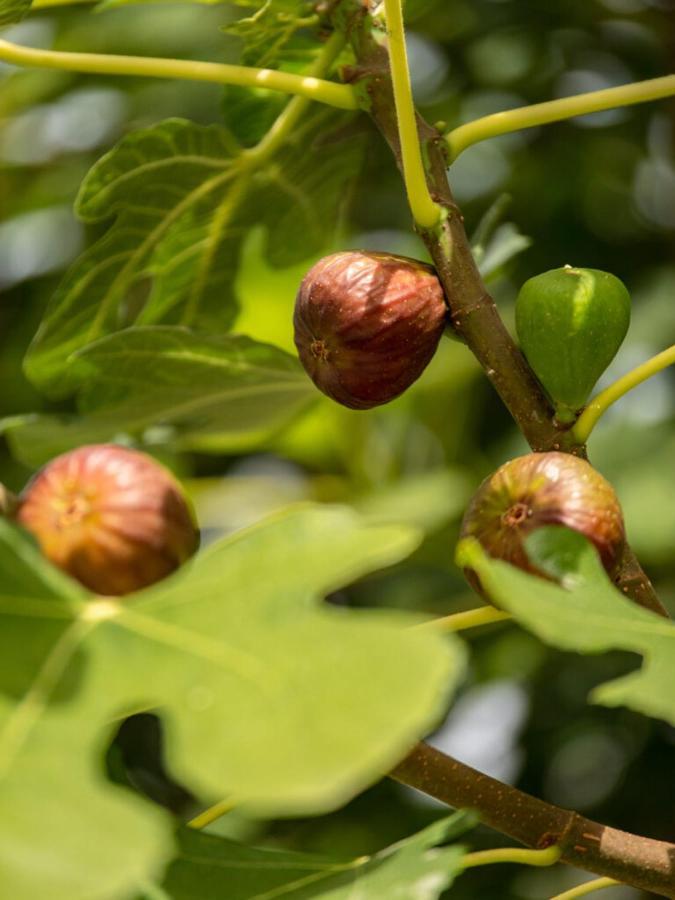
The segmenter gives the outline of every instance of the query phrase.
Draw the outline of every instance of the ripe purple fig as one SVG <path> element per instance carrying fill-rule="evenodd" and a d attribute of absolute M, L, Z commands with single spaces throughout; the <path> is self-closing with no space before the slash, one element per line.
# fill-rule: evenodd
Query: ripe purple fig
<path fill-rule="evenodd" d="M 35 536 L 45 556 L 93 592 L 111 596 L 124 595 L 148 586 L 168 575 L 195 552 L 198 544 L 198 533 L 189 507 L 179 484 L 165 468 L 145 454 L 110 444 L 85 446 L 57 457 L 43 468 L 26 487 L 20 499 L 17 521 Z"/>
<path fill-rule="evenodd" d="M 625 533 L 621 507 L 612 486 L 586 461 L 562 452 L 529 453 L 505 463 L 482 483 L 467 509 L 461 528 L 461 537 L 476 537 L 491 556 L 508 562 L 526 571 L 541 574 L 529 561 L 524 545 L 525 537 L 542 525 L 562 525 L 581 533 L 595 545 L 605 569 L 611 573 L 617 564 L 625 542 Z"/>
<path fill-rule="evenodd" d="M 314 265 L 302 281 L 296 301 L 294 319 L 296 347 L 304 367 L 318 388 L 339 403 L 354 409 L 367 409 L 390 401 L 407 389 L 421 374 L 434 354 L 444 328 L 446 310 L 443 289 L 432 267 L 418 261 L 385 253 L 350 251 L 327 256 Z"/>

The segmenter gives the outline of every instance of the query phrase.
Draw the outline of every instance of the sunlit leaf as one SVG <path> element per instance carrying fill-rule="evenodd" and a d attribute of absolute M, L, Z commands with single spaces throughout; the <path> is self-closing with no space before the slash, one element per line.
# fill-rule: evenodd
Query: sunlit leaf
<path fill-rule="evenodd" d="M 583 653 L 597 653 L 614 649 L 631 650 L 643 657 L 642 668 L 629 675 L 597 687 L 591 695 L 592 699 L 607 706 L 624 705 L 675 724 L 675 627 L 674 623 L 636 605 L 623 596 L 609 580 L 592 545 L 577 533 L 557 527 L 546 527 L 532 534 L 527 541 L 528 552 L 534 563 L 563 581 L 560 585 L 525 573 L 503 562 L 490 558 L 475 541 L 461 542 L 459 550 L 459 563 L 476 571 L 484 589 L 494 602 L 510 612 L 524 625 L 552 646 Z"/>
<path fill-rule="evenodd" d="M 106 782 L 102 758 L 116 719 L 131 711 L 154 710 L 163 720 L 169 769 L 205 798 L 236 795 L 237 802 L 265 815 L 317 812 L 335 807 L 381 776 L 437 721 L 462 670 L 461 646 L 427 630 L 408 627 L 418 618 L 395 612 L 348 611 L 319 602 L 321 596 L 378 567 L 395 562 L 412 550 L 417 538 L 408 529 L 367 527 L 347 509 L 302 507 L 211 546 L 177 575 L 124 601 L 91 600 L 65 577 L 58 577 L 23 538 L 0 521 L 0 563 L 14 572 L 12 583 L 0 595 L 0 836 L 0 880 L 11 900 L 116 898 L 158 875 L 160 865 L 171 857 L 170 819 L 128 790 Z M 35 831 L 35 810 L 40 809 L 41 828 Z"/>
<path fill-rule="evenodd" d="M 316 397 L 313 386 L 296 359 L 278 348 L 237 335 L 207 336 L 174 326 L 152 326 L 127 329 L 92 343 L 77 354 L 72 362 L 82 386 L 77 397 L 81 416 L 64 419 L 48 415 L 9 420 L 4 428 L 16 456 L 33 467 L 61 452 L 81 444 L 109 440 L 119 435 L 142 436 L 148 428 L 154 429 L 154 441 L 170 442 L 175 446 L 217 452 L 254 446 L 287 422 Z"/>
<path fill-rule="evenodd" d="M 116 217 L 110 230 L 72 266 L 53 299 L 25 362 L 28 375 L 42 388 L 57 397 L 69 390 L 67 359 L 70 353 L 125 325 L 163 323 L 225 328 L 237 313 L 232 284 L 241 234 L 236 219 L 245 186 L 237 176 L 227 132 L 215 126 L 198 126 L 186 121 L 172 120 L 128 136 L 95 165 L 82 185 L 77 203 L 78 216 L 89 223 Z M 142 296 L 149 280 L 151 284 L 148 297 Z"/>
<path fill-rule="evenodd" d="M 454 839 L 472 825 L 472 818 L 463 813 L 457 813 L 431 825 L 420 832 L 373 855 L 344 861 L 304 854 L 246 847 L 229 840 L 184 828 L 179 834 L 179 854 L 170 867 L 161 888 L 171 900 L 203 900 L 207 897 L 225 896 L 229 900 L 246 900 L 266 896 L 284 897 L 288 900 L 378 900 L 436 900 L 461 871 L 462 848 L 458 845 L 437 847 Z M 145 894 L 142 900 L 153 900 L 152 894 Z"/>
<path fill-rule="evenodd" d="M 70 269 L 53 299 L 24 363 L 28 375 L 45 393 L 58 397 L 73 391 L 81 380 L 80 369 L 70 355 L 107 335 L 132 325 L 172 324 L 218 333 L 228 330 L 237 312 L 234 284 L 244 232 L 254 224 L 264 224 L 268 231 L 266 255 L 274 265 L 287 265 L 314 252 L 330 241 L 340 223 L 340 210 L 349 193 L 346 186 L 358 168 L 361 153 L 358 141 L 331 146 L 330 152 L 317 143 L 316 132 L 323 118 L 311 116 L 292 134 L 292 150 L 281 149 L 273 158 L 233 156 L 233 139 L 225 129 L 173 119 L 128 136 L 96 164 L 83 183 L 76 209 L 84 220 L 94 222 L 117 216 L 112 227 Z"/>

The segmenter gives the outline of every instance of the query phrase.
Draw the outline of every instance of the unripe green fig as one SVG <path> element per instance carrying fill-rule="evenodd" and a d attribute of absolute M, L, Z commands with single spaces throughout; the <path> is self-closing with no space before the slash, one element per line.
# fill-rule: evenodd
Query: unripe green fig
<path fill-rule="evenodd" d="M 443 289 L 432 267 L 415 260 L 386 253 L 350 251 L 333 254 L 317 262 L 303 279 L 297 296 L 294 317 L 295 341 L 301 362 L 318 388 L 339 403 L 353 409 L 367 409 L 390 401 L 407 389 L 422 373 L 434 354 L 444 329 L 446 312 Z"/>
<path fill-rule="evenodd" d="M 521 347 L 531 367 L 553 402 L 560 422 L 572 422 L 586 402 L 595 384 L 616 354 L 626 334 L 630 320 L 630 297 L 623 283 L 612 274 L 596 270 L 566 266 L 530 278 L 521 288 L 516 301 L 516 328 Z"/>
<path fill-rule="evenodd" d="M 482 483 L 469 505 L 462 523 L 461 538 L 475 537 L 492 557 L 506 561 L 526 571 L 539 574 L 528 558 L 525 547 L 525 538 L 538 528 L 545 525 L 561 525 L 581 533 L 595 545 L 605 569 L 612 574 L 620 558 L 625 542 L 625 532 L 622 511 L 617 497 L 610 483 L 586 461 L 569 454 L 553 451 L 528 454 L 505 463 Z"/>
<path fill-rule="evenodd" d="M 195 552 L 198 545 L 198 533 L 189 507 L 181 487 L 168 470 L 144 453 L 109 444 L 85 446 L 57 457 L 37 473 L 21 495 L 16 520 L 36 537 L 44 556 L 96 594 L 111 596 L 123 595 L 142 589 L 165 577 Z"/>

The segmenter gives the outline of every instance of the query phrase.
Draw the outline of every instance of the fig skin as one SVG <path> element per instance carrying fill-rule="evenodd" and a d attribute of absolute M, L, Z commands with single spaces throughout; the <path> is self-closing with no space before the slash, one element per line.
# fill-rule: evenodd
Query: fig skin
<path fill-rule="evenodd" d="M 442 287 L 432 267 L 409 258 L 378 252 L 348 251 L 326 256 L 313 266 L 302 281 L 296 300 L 294 318 L 295 342 L 302 364 L 318 388 L 334 400 L 349 408 L 364 410 L 386 403 L 403 393 L 422 373 L 434 354 L 444 329 L 447 308 Z"/>
<path fill-rule="evenodd" d="M 555 405 L 559 422 L 572 422 L 583 407 L 596 383 L 616 355 L 626 335 L 630 323 L 631 303 L 630 296 L 624 284 L 612 274 L 594 269 L 566 266 L 530 278 L 521 288 L 515 304 L 516 329 L 523 352 L 534 372 Z"/>
<path fill-rule="evenodd" d="M 528 559 L 524 544 L 525 538 L 539 527 L 546 525 L 561 525 L 581 533 L 595 545 L 604 567 L 611 574 L 618 564 L 625 542 L 625 532 L 622 511 L 613 488 L 588 462 L 566 453 L 553 451 L 528 454 L 505 463 L 482 483 L 468 507 L 461 526 L 461 538 L 475 537 L 492 557 L 506 561 L 530 573 L 541 575 Z M 473 584 L 472 573 L 467 573 Z"/>
<path fill-rule="evenodd" d="M 195 552 L 200 540 L 191 511 L 180 486 L 168 470 L 144 453 L 109 444 L 85 446 L 57 457 L 40 470 L 28 484 L 20 497 L 16 521 L 36 537 L 44 556 L 94 593 L 109 596 L 126 595 L 155 583 L 172 572 Z"/>

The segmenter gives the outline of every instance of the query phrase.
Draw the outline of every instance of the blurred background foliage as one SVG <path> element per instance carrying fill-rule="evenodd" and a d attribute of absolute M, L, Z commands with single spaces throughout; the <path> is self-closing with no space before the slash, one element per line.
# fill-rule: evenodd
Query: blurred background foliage
<path fill-rule="evenodd" d="M 475 604 L 452 560 L 462 508 L 481 479 L 503 461 L 527 449 L 466 348 L 446 339 L 426 374 L 405 396 L 384 408 L 353 414 L 320 397 L 289 428 L 237 455 L 185 455 L 159 443 L 156 452 L 188 481 L 207 538 L 254 522 L 274 509 L 305 499 L 348 501 L 375 518 L 411 521 L 423 526 L 428 538 L 411 560 L 334 594 L 334 603 L 405 607 L 440 616 Z M 568 263 L 608 270 L 625 280 L 635 303 L 630 333 L 606 381 L 675 341 L 675 100 L 608 112 L 503 137 L 470 148 L 451 169 L 451 182 L 471 232 L 498 195 L 512 197 L 507 216 L 532 244 L 495 273 L 490 283 L 507 322 L 518 286 L 533 274 Z M 584 658 L 549 650 L 515 626 L 495 626 L 469 635 L 473 660 L 462 694 L 431 742 L 473 765 L 556 803 L 619 827 L 675 841 L 673 810 L 675 731 L 633 713 L 590 706 L 585 699 L 593 685 L 632 668 L 635 659 L 620 653 Z M 93 162 L 126 132 L 178 115 L 203 123 L 222 121 L 226 94 L 217 86 L 18 70 L 2 65 L 0 80 L 0 416 L 69 409 L 45 403 L 22 375 L 21 360 L 64 268 L 100 232 L 77 222 L 71 208 L 80 181 Z M 453 125 L 501 109 L 669 73 L 675 65 L 675 7 L 670 0 L 568 0 L 551 4 L 514 0 L 408 0 L 409 46 L 416 100 L 427 119 Z M 673 372 L 665 372 L 628 396 L 604 418 L 591 441 L 591 459 L 615 484 L 625 508 L 630 539 L 670 608 L 675 612 L 675 388 Z M 31 46 L 229 61 L 239 59 L 240 39 L 220 30 L 243 13 L 238 7 L 152 4 L 142 6 L 46 8 L 5 33 L 8 38 Z M 374 851 L 442 815 L 441 806 L 385 780 L 338 813 L 312 820 L 262 823 L 233 812 L 212 827 L 221 833 L 262 844 L 357 855 Z M 348 221 L 334 247 L 370 248 L 424 257 L 424 249 L 412 232 L 401 182 L 385 146 L 373 130 Z M 292 351 L 292 307 L 298 283 L 313 259 L 289 269 L 272 269 L 263 261 L 261 232 L 249 234 L 236 286 L 242 308 L 235 330 Z M 144 715 L 124 725 L 110 754 L 112 771 L 185 817 L 212 798 L 193 798 L 162 772 L 156 721 Z M 581 873 L 490 866 L 463 877 L 451 891 L 456 898 L 542 898 L 581 880 Z M 32 473 L 2 446 L 0 479 L 16 491 Z M 479 847 L 504 845 L 504 838 L 480 829 L 473 838 Z M 639 893 L 621 887 L 612 896 L 635 899 Z"/>

